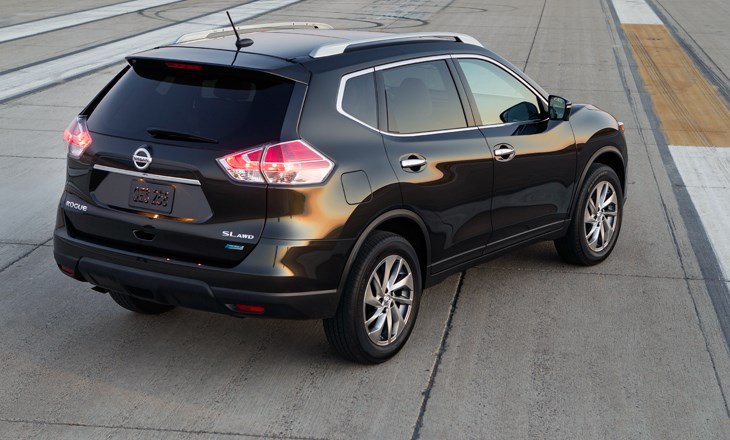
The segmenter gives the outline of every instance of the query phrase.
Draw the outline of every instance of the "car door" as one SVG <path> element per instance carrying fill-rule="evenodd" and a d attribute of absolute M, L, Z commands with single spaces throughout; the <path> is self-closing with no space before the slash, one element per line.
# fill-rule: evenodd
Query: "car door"
<path fill-rule="evenodd" d="M 400 184 L 404 205 L 418 214 L 425 222 L 430 233 L 432 270 L 435 273 L 481 255 L 491 233 L 492 156 L 479 129 L 475 126 L 470 112 L 465 112 L 457 88 L 462 86 L 453 80 L 456 74 L 447 55 L 376 68 L 377 81 L 384 108 L 381 124 L 386 151 Z"/>
<path fill-rule="evenodd" d="M 480 129 L 494 155 L 494 189 L 492 203 L 492 232 L 487 251 L 507 246 L 560 228 L 568 217 L 574 186 L 577 161 L 575 139 L 569 122 L 550 120 L 547 116 L 545 99 L 526 81 L 497 61 L 482 57 L 457 57 L 454 61 L 462 77 Z"/>

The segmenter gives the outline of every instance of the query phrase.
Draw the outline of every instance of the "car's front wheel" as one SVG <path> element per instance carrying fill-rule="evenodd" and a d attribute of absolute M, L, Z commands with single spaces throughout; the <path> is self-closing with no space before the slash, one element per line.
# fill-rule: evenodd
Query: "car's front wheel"
<path fill-rule="evenodd" d="M 586 179 L 578 199 L 578 203 L 566 236 L 555 241 L 555 246 L 562 259 L 572 264 L 588 266 L 596 264 L 606 259 L 610 254 L 615 246 L 621 227 L 623 212 L 623 193 L 618 177 L 612 168 L 602 164 L 593 164 L 589 169 Z"/>
<path fill-rule="evenodd" d="M 328 340 L 338 353 L 350 360 L 362 363 L 380 363 L 395 355 L 405 344 L 415 324 L 421 295 L 421 277 L 418 257 L 409 242 L 399 235 L 383 231 L 377 231 L 366 239 L 350 271 L 336 315 L 332 318 L 324 320 L 324 329 Z"/>

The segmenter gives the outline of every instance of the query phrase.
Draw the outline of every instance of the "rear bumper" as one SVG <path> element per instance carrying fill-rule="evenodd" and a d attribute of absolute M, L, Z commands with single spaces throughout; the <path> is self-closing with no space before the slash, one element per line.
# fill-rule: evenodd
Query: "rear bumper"
<path fill-rule="evenodd" d="M 241 264 L 233 268 L 221 268 L 146 256 L 71 237 L 63 226 L 54 231 L 54 256 L 57 264 L 73 269 L 76 280 L 86 281 L 103 289 L 122 292 L 149 301 L 238 316 L 253 316 L 295 319 L 326 318 L 334 316 L 339 300 L 338 286 L 346 258 L 352 244 L 351 240 L 298 241 L 262 240 Z M 247 313 L 236 310 L 234 304 L 264 307 L 264 313 Z"/>

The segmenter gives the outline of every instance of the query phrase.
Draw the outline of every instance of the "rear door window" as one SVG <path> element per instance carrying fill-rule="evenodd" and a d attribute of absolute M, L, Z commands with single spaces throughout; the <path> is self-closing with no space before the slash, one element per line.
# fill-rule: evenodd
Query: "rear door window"
<path fill-rule="evenodd" d="M 386 93 L 388 131 L 394 133 L 414 133 L 463 128 L 467 126 L 466 119 L 460 99 L 451 74 L 445 61 L 440 60 L 411 64 L 381 71 Z"/>
<path fill-rule="evenodd" d="M 266 74 L 236 69 L 221 69 L 204 67 L 200 70 L 166 68 L 161 64 L 140 66 L 128 70 L 100 101 L 89 117 L 88 124 L 91 131 L 114 136 L 153 141 L 148 130 L 153 129 L 184 133 L 215 140 L 217 144 L 207 144 L 211 148 L 228 149 L 278 141 L 293 88 L 292 82 Z"/>

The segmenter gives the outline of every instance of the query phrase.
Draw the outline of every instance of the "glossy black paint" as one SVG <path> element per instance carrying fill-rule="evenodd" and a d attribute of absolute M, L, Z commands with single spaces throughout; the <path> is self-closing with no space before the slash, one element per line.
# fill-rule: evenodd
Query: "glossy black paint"
<path fill-rule="evenodd" d="M 427 40 L 366 46 L 340 55 L 313 59 L 307 53 L 322 43 L 370 35 L 365 32 L 297 30 L 249 34 L 254 44 L 237 54 L 231 37 L 155 49 L 132 56 L 128 60 L 171 60 L 257 71 L 296 82 L 278 140 L 303 139 L 336 164 L 324 184 L 296 187 L 232 183 L 214 160 L 223 154 L 166 141 L 151 145 L 155 159 L 149 173 L 201 181 L 199 187 L 176 183 L 176 193 L 191 199 L 165 217 L 121 207 L 128 179 L 92 169 L 95 164 L 134 171 L 130 155 L 140 143 L 94 133 L 94 143 L 80 160 L 68 158 L 68 175 L 54 236 L 54 254 L 59 264 L 76 269 L 75 277 L 107 290 L 118 290 L 150 300 L 236 315 L 230 304 L 241 303 L 268 307 L 263 316 L 294 318 L 322 318 L 334 315 L 349 268 L 368 234 L 379 228 L 403 235 L 418 252 L 426 287 L 450 274 L 535 240 L 559 238 L 564 232 L 586 169 L 596 160 L 614 167 L 626 192 L 626 144 L 615 118 L 591 106 L 573 105 L 569 121 L 548 119 L 546 105 L 539 121 L 479 127 L 465 86 L 448 55 L 469 54 L 487 57 L 505 66 L 536 90 L 542 101 L 547 102 L 548 94 L 510 63 L 485 48 L 455 42 Z M 444 55 L 453 73 L 468 125 L 465 129 L 408 136 L 387 134 L 382 90 L 378 97 L 379 127 L 368 127 L 343 115 L 336 109 L 340 80 L 347 74 L 390 63 Z M 225 250 L 222 230 L 243 231 L 255 238 L 234 240 L 245 247 L 242 251 Z M 506 143 L 515 149 L 515 157 L 506 163 L 494 160 L 493 150 Z M 411 156 L 425 158 L 428 164 L 420 170 L 402 169 L 400 161 Z M 80 213 L 65 205 L 67 199 L 88 205 L 88 210 Z M 89 115 L 118 77 L 83 112 Z M 154 238 L 144 243 L 133 231 L 149 232 Z M 231 146 L 226 152 L 240 151 L 250 146 Z"/>

